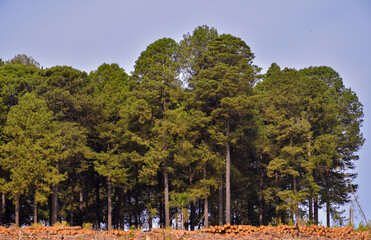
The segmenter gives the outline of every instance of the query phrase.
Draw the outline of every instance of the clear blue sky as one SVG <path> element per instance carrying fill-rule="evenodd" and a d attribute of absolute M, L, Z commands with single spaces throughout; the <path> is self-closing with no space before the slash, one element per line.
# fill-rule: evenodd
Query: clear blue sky
<path fill-rule="evenodd" d="M 206 24 L 217 29 L 219 33 L 227 33 L 240 37 L 250 46 L 256 57 L 255 63 L 266 71 L 272 62 L 276 62 L 282 67 L 291 67 L 299 69 L 304 67 L 326 65 L 332 67 L 341 75 L 346 86 L 355 91 L 364 107 L 364 126 L 362 130 L 367 141 L 359 153 L 360 159 L 356 164 L 357 182 L 360 186 L 357 194 L 368 218 L 371 219 L 371 142 L 371 117 L 371 0 L 255 0 L 231 0 L 227 1 L 211 0 L 190 0 L 186 1 L 170 0 L 137 0 L 66 0 L 62 1 L 52 0 L 0 0 L 0 58 L 7 60 L 19 53 L 24 53 L 32 57 L 45 67 L 51 67 L 57 65 L 67 65 L 89 72 L 103 63 L 117 63 L 129 73 L 133 70 L 133 66 L 140 53 L 151 43 L 163 37 L 169 37 L 179 41 L 185 33 L 192 32 L 195 27 Z"/>

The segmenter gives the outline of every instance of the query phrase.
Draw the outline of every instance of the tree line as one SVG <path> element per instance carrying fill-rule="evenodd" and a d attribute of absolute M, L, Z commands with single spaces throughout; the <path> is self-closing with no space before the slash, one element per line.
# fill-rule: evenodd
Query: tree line
<path fill-rule="evenodd" d="M 116 64 L 103 64 L 89 74 L 67 66 L 57 66 L 43 69 L 32 57 L 21 54 L 7 61 L 0 61 L 0 160 L 1 224 L 28 225 L 32 223 L 42 223 L 49 225 L 64 221 L 73 226 L 91 222 L 95 228 L 123 228 L 160 226 L 193 229 L 226 223 L 260 225 L 307 222 L 318 224 L 318 209 L 325 209 L 328 227 L 331 220 L 342 225 L 344 218 L 339 208 L 350 200 L 351 188 L 358 189 L 353 182 L 357 174 L 347 171 L 354 168 L 358 151 L 365 141 L 360 130 L 363 119 L 363 107 L 353 90 L 345 87 L 339 74 L 330 67 L 324 66 L 300 69 L 286 68 L 282 69 L 274 62 L 265 74 L 253 63 L 254 55 L 248 45 L 240 38 L 227 34 L 219 34 L 216 29 L 204 25 L 185 35 L 179 43 L 167 37 L 160 39 L 149 45 L 138 57 L 132 73 L 128 74 Z"/>

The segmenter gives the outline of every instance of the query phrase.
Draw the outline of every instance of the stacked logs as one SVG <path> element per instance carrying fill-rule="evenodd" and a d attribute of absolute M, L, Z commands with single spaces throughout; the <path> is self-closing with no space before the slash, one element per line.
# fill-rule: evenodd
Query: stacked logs
<path fill-rule="evenodd" d="M 8 227 L 8 228 L 0 226 L 0 239 L 21 239 L 27 239 L 31 238 L 36 239 L 60 239 L 68 236 L 69 238 L 74 239 L 82 239 L 89 238 L 100 239 L 105 236 L 109 237 L 109 239 L 119 239 L 126 238 L 133 239 L 137 233 L 136 231 L 131 231 L 115 230 L 109 231 L 86 229 L 82 229 L 81 226 L 73 226 L 69 227 L 63 226 L 52 226 L 48 227 L 44 226 L 38 227 L 27 226 L 23 228 L 15 227 Z"/>
<path fill-rule="evenodd" d="M 310 226 L 295 226 L 281 225 L 276 227 L 268 226 L 264 226 L 256 227 L 248 225 L 235 225 L 227 224 L 223 226 L 212 226 L 203 230 L 208 233 L 231 234 L 243 235 L 250 234 L 258 236 L 266 235 L 270 235 L 276 237 L 282 237 L 290 235 L 292 236 L 311 237 L 324 237 L 332 239 L 368 239 L 370 232 L 368 231 L 359 232 L 355 232 L 351 226 L 344 227 L 340 228 L 326 228 L 323 226 L 318 226 L 314 225 Z"/>

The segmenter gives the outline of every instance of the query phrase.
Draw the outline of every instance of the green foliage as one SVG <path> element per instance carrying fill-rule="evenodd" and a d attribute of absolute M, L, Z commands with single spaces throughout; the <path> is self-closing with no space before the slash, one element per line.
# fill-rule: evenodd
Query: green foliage
<path fill-rule="evenodd" d="M 91 230 L 92 228 L 92 224 L 90 223 L 83 223 L 82 229 L 87 230 Z"/>
<path fill-rule="evenodd" d="M 65 221 L 60 221 L 62 222 L 57 222 L 52 225 L 54 226 L 60 226 L 67 227 L 70 225 Z"/>
<path fill-rule="evenodd" d="M 31 226 L 35 228 L 38 228 L 43 226 L 43 223 L 31 223 Z"/>
<path fill-rule="evenodd" d="M 40 64 L 31 57 L 30 57 L 25 54 L 18 54 L 13 58 L 7 61 L 6 64 L 16 64 L 29 66 L 33 66 L 39 68 L 40 68 Z M 0 65 L 2 65 L 1 63 Z"/>

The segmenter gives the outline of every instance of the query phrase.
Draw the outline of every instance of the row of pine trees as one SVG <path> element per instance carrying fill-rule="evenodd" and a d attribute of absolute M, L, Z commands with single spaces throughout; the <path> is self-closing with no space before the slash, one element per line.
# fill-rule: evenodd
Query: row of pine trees
<path fill-rule="evenodd" d="M 44 69 L 33 59 L 23 54 L 0 64 L 0 160 L 1 224 L 28 225 L 35 222 L 50 225 L 64 221 L 71 225 L 90 223 L 96 228 L 119 228 L 163 226 L 194 230 L 198 228 L 227 223 L 261 225 L 288 223 L 318 223 L 319 208 L 326 212 L 328 226 L 331 220 L 338 224 L 345 224 L 340 207 L 349 201 L 351 192 L 358 187 L 351 182 L 355 179 L 354 161 L 358 159 L 357 152 L 365 141 L 360 131 L 363 115 L 362 106 L 354 92 L 344 86 L 340 75 L 329 67 L 310 67 L 299 70 L 288 68 L 282 69 L 274 63 L 265 74 L 253 63 L 254 55 L 247 44 L 239 38 L 228 34 L 218 34 L 216 29 L 201 25 L 191 33 L 186 34 L 179 43 L 167 37 L 150 44 L 140 55 L 130 76 L 116 64 L 103 64 L 89 74 L 71 67 L 59 66 Z"/>

